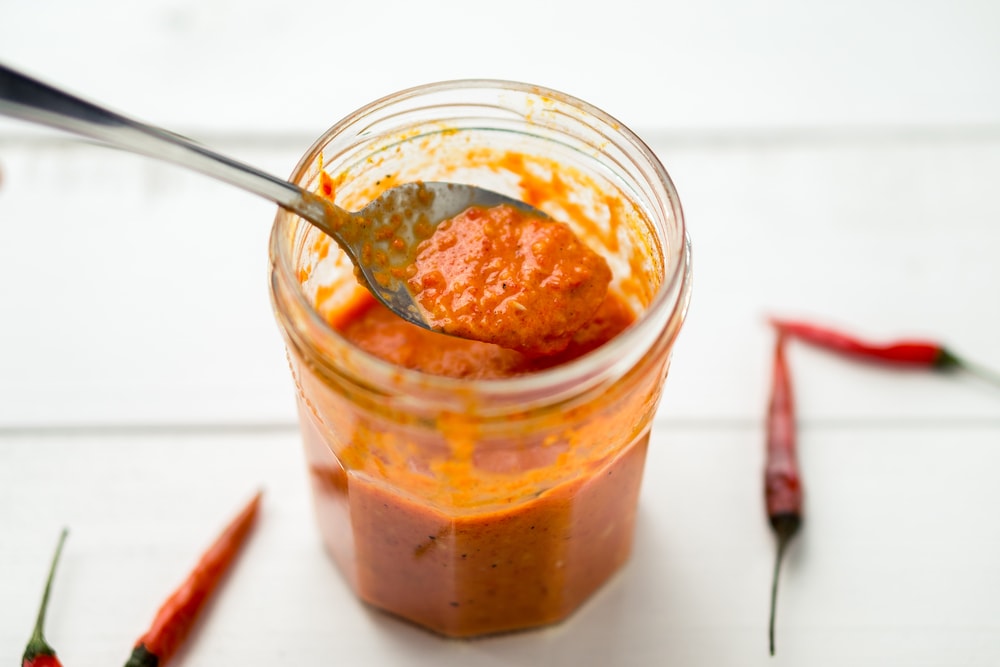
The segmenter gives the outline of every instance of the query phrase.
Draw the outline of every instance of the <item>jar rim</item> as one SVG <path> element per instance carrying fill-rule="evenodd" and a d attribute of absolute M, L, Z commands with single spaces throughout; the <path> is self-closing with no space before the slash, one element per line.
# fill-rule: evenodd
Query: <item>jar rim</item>
<path fill-rule="evenodd" d="M 295 230 L 308 223 L 294 214 L 279 208 L 272 229 L 270 243 L 271 268 L 288 284 L 297 287 L 288 291 L 309 321 L 310 329 L 351 349 L 373 373 L 390 377 L 404 384 L 408 381 L 418 382 L 422 392 L 429 390 L 467 392 L 471 390 L 495 397 L 516 396 L 545 387 L 580 386 L 634 366 L 666 331 L 666 343 L 672 343 L 686 314 L 691 288 L 691 248 L 682 207 L 672 180 L 660 161 L 646 143 L 625 125 L 606 112 L 574 96 L 542 86 L 503 79 L 474 78 L 441 81 L 410 87 L 374 100 L 341 119 L 315 140 L 296 165 L 289 179 L 295 183 L 303 176 L 333 137 L 380 109 L 429 94 L 472 89 L 505 90 L 534 95 L 567 104 L 614 131 L 618 140 L 629 145 L 654 171 L 657 188 L 662 188 L 676 224 L 676 239 L 670 238 L 663 260 L 665 275 L 651 301 L 631 325 L 611 340 L 582 356 L 560 365 L 527 374 L 496 378 L 467 379 L 436 375 L 395 365 L 354 346 L 321 315 L 298 286 L 293 259 Z M 623 355 L 623 350 L 635 350 L 637 341 L 652 341 L 631 355 Z"/>

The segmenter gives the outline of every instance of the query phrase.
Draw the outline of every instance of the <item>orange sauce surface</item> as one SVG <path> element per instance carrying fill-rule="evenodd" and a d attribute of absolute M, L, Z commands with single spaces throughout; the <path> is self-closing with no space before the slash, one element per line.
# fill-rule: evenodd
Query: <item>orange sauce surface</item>
<path fill-rule="evenodd" d="M 604 295 L 593 316 L 574 331 L 558 354 L 543 356 L 528 354 L 494 344 L 436 333 L 404 321 L 372 297 L 366 297 L 339 326 L 343 335 L 355 345 L 369 353 L 399 366 L 432 374 L 465 379 L 492 379 L 516 376 L 539 371 L 570 361 L 596 348 L 621 332 L 635 319 L 629 307 L 613 295 Z"/>
<path fill-rule="evenodd" d="M 489 208 L 474 207 L 440 225 L 431 236 L 418 246 L 408 285 L 433 328 L 455 336 L 489 343 L 531 354 L 546 355 L 566 349 L 575 333 L 593 317 L 604 300 L 612 274 L 605 260 L 580 241 L 567 224 L 535 217 L 506 204 Z"/>

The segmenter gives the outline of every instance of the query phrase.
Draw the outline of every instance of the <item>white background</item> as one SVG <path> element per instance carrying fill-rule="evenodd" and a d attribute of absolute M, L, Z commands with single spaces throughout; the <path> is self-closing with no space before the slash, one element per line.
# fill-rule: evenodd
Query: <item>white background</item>
<path fill-rule="evenodd" d="M 0 119 L 0 660 L 14 665 L 30 632 L 51 549 L 63 524 L 72 528 L 52 599 L 47 635 L 67 665 L 123 663 L 136 636 L 228 517 L 259 485 L 267 489 L 259 532 L 177 664 L 597 665 L 994 665 L 1000 658 L 1000 488 L 1000 390 L 970 378 L 894 372 L 851 364 L 798 345 L 790 350 L 799 407 L 808 517 L 782 572 L 777 658 L 767 657 L 766 617 L 773 542 L 764 517 L 760 477 L 771 343 L 767 314 L 806 316 L 880 339 L 910 334 L 938 338 L 979 363 L 1000 369 L 1000 187 L 1000 4 L 984 1 L 702 2 L 267 2 L 0 0 L 0 61 L 150 122 L 175 130 L 283 176 L 314 138 L 345 114 L 384 94 L 429 81 L 468 77 L 512 78 L 553 87 L 595 103 L 641 134 L 663 161 L 681 193 L 695 252 L 695 290 L 653 435 L 634 557 L 628 567 L 567 623 L 542 631 L 472 642 L 445 641 L 361 607 L 323 553 L 314 529 L 284 355 L 266 292 L 266 244 L 274 206 L 195 174 Z"/>

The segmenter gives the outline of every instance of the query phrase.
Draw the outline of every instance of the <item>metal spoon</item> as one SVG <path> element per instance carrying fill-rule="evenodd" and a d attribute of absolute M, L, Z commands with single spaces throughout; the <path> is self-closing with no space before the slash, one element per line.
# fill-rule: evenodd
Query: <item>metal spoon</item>
<path fill-rule="evenodd" d="M 392 242 L 399 238 L 411 250 L 441 222 L 456 216 L 472 206 L 511 205 L 543 218 L 548 217 L 522 202 L 485 189 L 461 184 L 436 182 L 410 183 L 391 188 L 357 212 L 349 212 L 298 186 L 216 153 L 194 142 L 162 129 L 132 120 L 52 87 L 0 64 L 0 114 L 53 127 L 101 141 L 111 146 L 184 166 L 237 186 L 270 200 L 300 216 L 334 239 L 349 256 L 369 290 L 390 309 L 408 321 L 430 329 L 405 282 L 399 278 L 399 262 L 407 259 Z"/>

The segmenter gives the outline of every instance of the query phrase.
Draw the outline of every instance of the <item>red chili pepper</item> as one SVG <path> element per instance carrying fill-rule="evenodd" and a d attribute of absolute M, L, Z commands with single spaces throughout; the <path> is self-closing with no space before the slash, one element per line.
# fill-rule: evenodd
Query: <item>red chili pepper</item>
<path fill-rule="evenodd" d="M 779 331 L 802 341 L 842 354 L 895 366 L 903 366 L 941 370 L 964 370 L 1000 386 L 1000 376 L 988 370 L 972 364 L 956 355 L 939 343 L 925 340 L 902 340 L 885 343 L 873 343 L 839 331 L 801 321 L 788 321 L 778 319 L 771 322 Z"/>
<path fill-rule="evenodd" d="M 125 667 L 163 667 L 172 657 L 190 632 L 200 612 L 245 542 L 256 517 L 262 493 L 258 492 L 205 553 L 183 584 L 169 597 L 159 610 L 150 628 L 137 642 Z"/>
<path fill-rule="evenodd" d="M 802 485 L 796 457 L 796 429 L 794 404 L 788 367 L 785 356 L 784 337 L 779 333 L 775 348 L 773 367 L 772 389 L 766 422 L 767 440 L 765 471 L 765 490 L 766 510 L 770 524 L 777 537 L 777 550 L 772 581 L 769 632 L 770 654 L 775 655 L 774 633 L 778 578 L 781 563 L 790 540 L 799 530 L 802 520 Z"/>
<path fill-rule="evenodd" d="M 39 612 L 33 632 L 22 657 L 22 667 L 62 667 L 61 663 L 56 656 L 54 649 L 48 644 L 43 635 L 43 627 L 52 584 L 56 568 L 68 531 L 64 528 L 61 533 L 48 575 Z"/>

